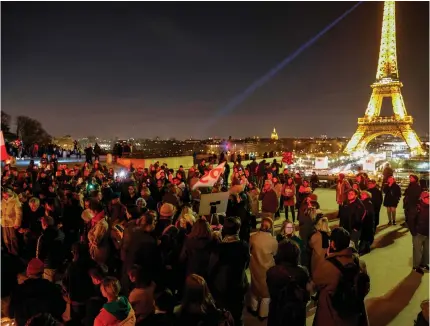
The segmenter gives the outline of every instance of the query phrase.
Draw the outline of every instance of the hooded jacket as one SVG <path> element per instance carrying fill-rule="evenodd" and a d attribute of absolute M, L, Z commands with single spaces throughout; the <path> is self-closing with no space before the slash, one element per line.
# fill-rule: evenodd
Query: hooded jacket
<path fill-rule="evenodd" d="M 17 227 L 21 226 L 22 216 L 22 207 L 17 195 L 13 195 L 7 199 L 2 199 L 1 204 L 1 227 Z"/>
<path fill-rule="evenodd" d="M 131 305 L 128 301 L 126 297 L 120 296 L 118 300 L 104 304 L 100 312 L 96 318 L 94 322 L 94 326 L 108 326 L 112 325 L 125 326 L 134 326 L 136 322 L 136 319 L 134 311 Z"/>

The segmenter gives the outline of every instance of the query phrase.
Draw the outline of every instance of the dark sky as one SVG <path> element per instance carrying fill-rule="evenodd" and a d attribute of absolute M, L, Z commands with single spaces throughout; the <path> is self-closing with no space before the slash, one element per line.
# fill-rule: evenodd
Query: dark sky
<path fill-rule="evenodd" d="M 202 137 L 217 136 L 221 137 L 268 136 L 275 125 L 280 137 L 318 136 L 322 134 L 351 137 L 356 128 L 357 118 L 363 116 L 371 93 L 370 84 L 375 80 L 382 20 L 383 2 L 365 2 L 232 111 L 209 127 L 205 127 L 207 122 L 234 97 L 355 4 L 354 2 L 144 2 L 2 2 L 2 81 L 2 109 L 13 116 L 28 115 L 41 121 L 46 130 L 54 136 L 69 134 L 75 137 L 94 135 L 104 137 Z M 397 44 L 400 78 L 404 85 L 403 94 L 408 112 L 415 118 L 415 128 L 420 135 L 428 133 L 429 109 L 429 2 L 397 2 Z M 382 115 L 391 115 L 384 103 Z"/>

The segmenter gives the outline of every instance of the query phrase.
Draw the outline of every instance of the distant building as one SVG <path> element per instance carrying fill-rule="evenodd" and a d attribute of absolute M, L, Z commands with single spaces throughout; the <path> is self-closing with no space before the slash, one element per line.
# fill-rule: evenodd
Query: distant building
<path fill-rule="evenodd" d="M 271 139 L 274 140 L 278 140 L 278 135 L 275 128 L 274 128 L 272 133 L 271 135 Z"/>
<path fill-rule="evenodd" d="M 69 150 L 73 150 L 74 146 L 74 141 L 71 136 L 67 135 L 63 137 L 56 137 L 52 139 L 52 143 L 57 146 L 64 149 Z"/>

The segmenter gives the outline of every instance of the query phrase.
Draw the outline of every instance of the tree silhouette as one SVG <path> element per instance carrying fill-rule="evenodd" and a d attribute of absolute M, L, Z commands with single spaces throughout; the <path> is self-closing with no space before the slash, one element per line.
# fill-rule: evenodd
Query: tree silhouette
<path fill-rule="evenodd" d="M 3 111 L 1 111 L 1 130 L 4 132 L 8 133 L 10 130 L 10 124 L 11 116 L 5 112 Z"/>
<path fill-rule="evenodd" d="M 26 116 L 18 116 L 16 120 L 17 124 L 17 128 L 16 133 L 19 138 L 27 145 L 36 143 L 43 144 L 48 144 L 51 140 L 51 136 L 45 131 L 40 122 L 36 120 Z"/>

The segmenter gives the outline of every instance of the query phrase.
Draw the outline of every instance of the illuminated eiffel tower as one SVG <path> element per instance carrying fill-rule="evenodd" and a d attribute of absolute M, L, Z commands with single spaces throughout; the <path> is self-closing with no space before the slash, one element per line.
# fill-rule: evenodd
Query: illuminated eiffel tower
<path fill-rule="evenodd" d="M 384 6 L 382 30 L 380 49 L 376 79 L 375 83 L 371 85 L 373 89 L 371 97 L 364 117 L 358 119 L 358 127 L 355 133 L 350 140 L 344 151 L 347 155 L 356 152 L 363 152 L 370 141 L 379 136 L 385 134 L 389 134 L 404 139 L 411 151 L 411 155 L 420 155 L 424 154 L 421 142 L 414 130 L 412 128 L 413 118 L 407 114 L 401 91 L 402 84 L 399 80 L 397 61 L 396 46 L 395 9 L 395 1 L 385 1 Z M 391 97 L 394 115 L 385 117 L 379 115 L 384 97 Z"/>

